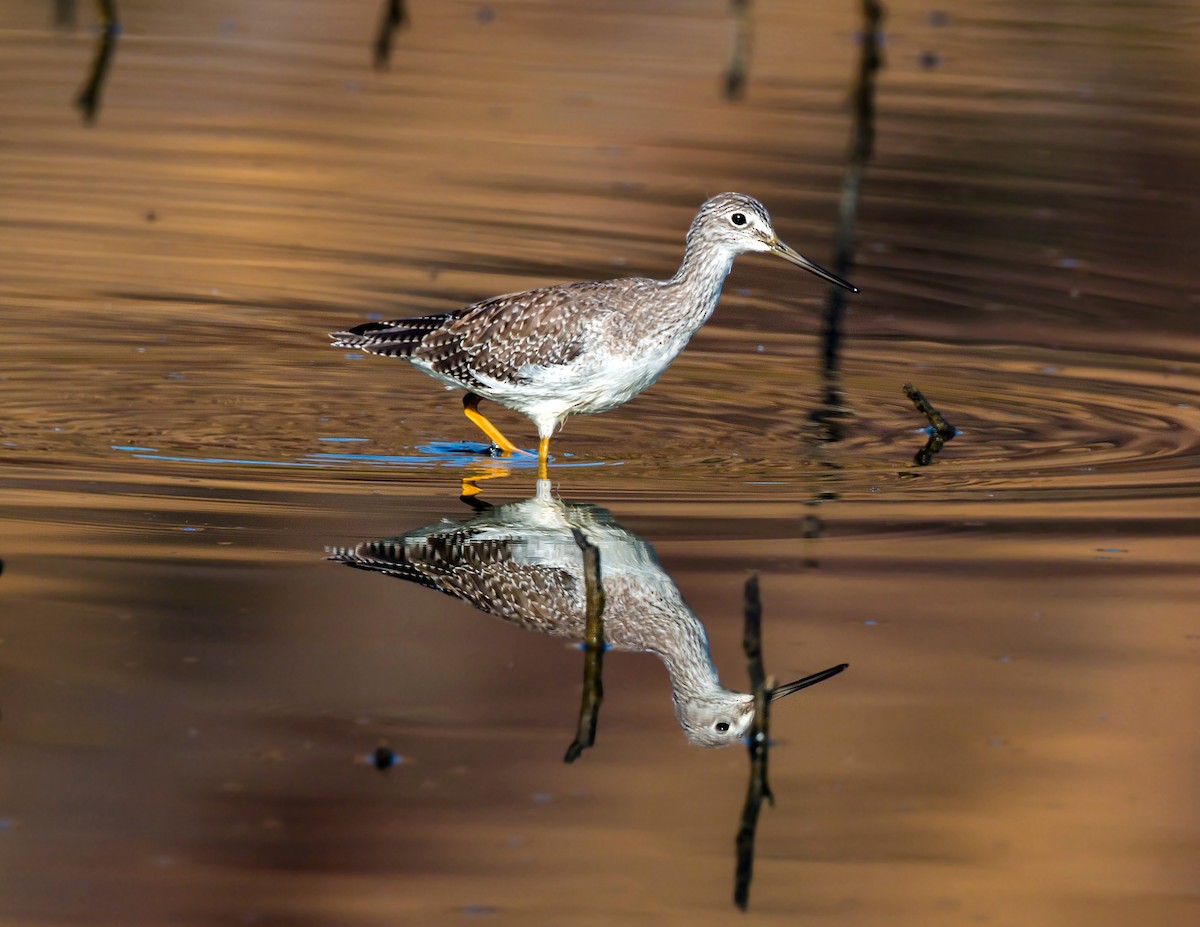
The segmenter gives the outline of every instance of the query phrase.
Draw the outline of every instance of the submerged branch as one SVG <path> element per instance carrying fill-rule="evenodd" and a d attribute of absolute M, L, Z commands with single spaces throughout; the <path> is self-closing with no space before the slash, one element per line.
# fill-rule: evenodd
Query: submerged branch
<path fill-rule="evenodd" d="M 919 467 L 931 463 L 933 456 L 939 452 L 946 442 L 958 434 L 958 430 L 946 420 L 939 410 L 933 407 L 922 393 L 909 382 L 902 387 L 906 395 L 929 422 L 931 431 L 925 446 L 916 453 L 914 460 Z"/>

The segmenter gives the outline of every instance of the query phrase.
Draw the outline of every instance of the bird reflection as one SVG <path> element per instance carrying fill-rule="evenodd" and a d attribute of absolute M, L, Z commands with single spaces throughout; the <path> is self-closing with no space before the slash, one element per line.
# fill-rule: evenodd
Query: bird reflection
<path fill-rule="evenodd" d="M 659 563 L 650 545 L 617 524 L 608 510 L 589 504 L 564 502 L 551 496 L 549 480 L 539 479 L 535 496 L 519 502 L 482 508 L 475 517 L 456 523 L 445 521 L 392 538 L 360 543 L 352 548 L 330 548 L 330 559 L 353 567 L 405 579 L 469 602 L 476 608 L 533 631 L 578 642 L 585 636 L 586 600 L 583 554 L 571 530 L 578 529 L 598 549 L 604 597 L 604 641 L 612 650 L 654 653 L 667 666 L 676 716 L 688 740 L 700 746 L 722 746 L 741 742 L 754 721 L 753 695 L 723 687 L 712 661 L 706 631 Z M 828 677 L 823 673 L 775 689 L 775 699 Z"/>

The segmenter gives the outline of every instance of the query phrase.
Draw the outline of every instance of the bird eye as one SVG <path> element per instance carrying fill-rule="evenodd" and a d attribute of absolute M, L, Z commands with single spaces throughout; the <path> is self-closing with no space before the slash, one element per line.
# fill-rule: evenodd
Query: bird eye
<path fill-rule="evenodd" d="M 730 215 L 730 220 L 734 226 L 744 226 L 748 222 L 746 217 L 742 212 L 737 212 Z"/>
<path fill-rule="evenodd" d="M 715 726 L 717 731 L 723 733 L 729 731 L 730 724 L 727 722 L 721 721 L 723 722 L 718 722 Z"/>

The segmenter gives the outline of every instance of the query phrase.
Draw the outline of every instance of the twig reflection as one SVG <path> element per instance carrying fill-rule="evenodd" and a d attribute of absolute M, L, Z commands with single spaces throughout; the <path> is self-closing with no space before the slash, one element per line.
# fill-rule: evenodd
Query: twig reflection
<path fill-rule="evenodd" d="M 594 745 L 599 711 L 603 698 L 602 676 L 603 656 L 605 647 L 603 621 L 605 599 L 601 578 L 600 552 L 578 528 L 572 528 L 572 534 L 583 555 L 586 607 L 584 646 L 585 652 L 584 682 L 576 737 L 565 753 L 564 762 L 571 763 L 578 759 L 584 749 Z"/>
<path fill-rule="evenodd" d="M 840 201 L 838 230 L 835 245 L 834 272 L 842 276 L 849 272 L 853 264 L 855 249 L 855 233 L 863 176 L 874 149 L 874 139 L 876 74 L 883 65 L 880 31 L 885 10 L 880 0 L 862 0 L 863 24 L 858 72 L 852 93 L 853 131 L 849 158 Z M 837 369 L 846 294 L 831 286 L 828 292 L 825 321 L 825 366 L 829 369 Z"/>
<path fill-rule="evenodd" d="M 766 675 L 762 658 L 761 625 L 762 608 L 757 574 L 751 575 L 745 582 L 743 647 L 754 698 L 754 720 L 746 740 L 750 758 L 750 775 L 736 842 L 736 856 L 734 902 L 740 910 L 747 910 L 753 870 L 754 851 L 758 817 L 763 803 L 774 805 L 774 797 L 768 782 L 769 716 L 770 702 L 828 679 L 842 672 L 849 665 L 843 663 L 779 687 L 775 685 L 774 678 Z"/>
<path fill-rule="evenodd" d="M 751 0 L 730 0 L 734 17 L 734 32 L 729 65 L 725 75 L 725 95 L 728 100 L 740 99 L 745 89 L 747 65 L 752 39 L 752 25 L 749 9 Z"/>
<path fill-rule="evenodd" d="M 858 69 L 851 94 L 853 121 L 850 151 L 839 204 L 839 217 L 833 262 L 834 272 L 842 276 L 850 271 L 854 260 L 857 217 L 865 169 L 873 153 L 874 135 L 876 74 L 883 65 L 880 31 L 884 14 L 883 5 L 877 0 L 863 0 L 862 7 L 864 20 Z M 837 443 L 845 437 L 845 424 L 853 415 L 845 400 L 840 384 L 840 354 L 843 337 L 845 294 L 840 288 L 830 287 L 827 294 L 822 330 L 822 373 L 825 395 L 809 417 L 809 438 L 814 445 L 821 446 Z"/>
<path fill-rule="evenodd" d="M 745 910 L 748 904 L 758 815 L 764 801 L 773 804 L 773 797 L 767 779 L 769 712 L 769 693 L 774 687 L 774 680 L 765 675 L 761 646 L 761 605 L 758 578 L 756 574 L 747 579 L 744 590 L 744 622 L 743 645 L 754 698 L 754 722 L 747 741 L 750 757 L 750 776 L 740 824 L 736 839 L 736 856 L 734 900 L 739 909 Z"/>
<path fill-rule="evenodd" d="M 406 0 L 383 0 L 383 6 L 379 27 L 374 45 L 374 61 L 376 69 L 384 69 L 389 65 L 392 46 L 396 32 L 407 27 L 409 23 Z"/>
<path fill-rule="evenodd" d="M 880 32 L 885 11 L 879 0 L 862 0 L 863 24 L 859 61 L 851 96 L 853 107 L 853 125 L 847 168 L 842 190 L 833 264 L 840 274 L 848 273 L 854 258 L 856 223 L 864 173 L 873 151 L 876 76 L 883 63 Z M 825 471 L 818 479 L 827 480 L 842 467 L 835 458 L 821 454 L 824 449 L 845 439 L 847 423 L 855 416 L 841 388 L 840 355 L 842 345 L 845 298 L 839 288 L 829 287 L 822 329 L 822 397 L 809 414 L 804 440 Z M 804 538 L 820 538 L 824 532 L 823 520 L 815 513 L 804 516 Z M 839 497 L 835 490 L 818 488 L 807 503 L 814 508 Z M 816 557 L 808 556 L 805 561 L 806 566 L 816 566 Z"/>
<path fill-rule="evenodd" d="M 101 21 L 94 54 L 88 78 L 76 98 L 75 103 L 80 110 L 86 124 L 93 123 L 99 111 L 104 83 L 114 54 L 117 40 L 121 30 L 116 0 L 96 0 Z"/>
<path fill-rule="evenodd" d="M 62 29 L 73 29 L 76 22 L 76 0 L 55 0 L 54 7 L 54 22 L 56 27 Z"/>

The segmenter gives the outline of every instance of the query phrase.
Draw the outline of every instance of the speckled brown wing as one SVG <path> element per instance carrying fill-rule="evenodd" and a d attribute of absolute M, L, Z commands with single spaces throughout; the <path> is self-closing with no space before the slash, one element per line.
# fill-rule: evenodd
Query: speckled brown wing
<path fill-rule="evenodd" d="M 428 361 L 436 372 L 456 379 L 484 377 L 511 383 L 524 382 L 523 367 L 550 367 L 572 363 L 586 347 L 589 330 L 618 309 L 618 297 L 625 280 L 600 283 L 577 283 L 497 297 L 466 308 L 444 327 L 430 334 L 413 353 L 413 358 Z"/>
<path fill-rule="evenodd" d="M 560 568 L 522 564 L 514 561 L 513 548 L 521 545 L 520 537 L 481 540 L 468 529 L 416 537 L 404 537 L 361 543 L 352 548 L 330 548 L 328 559 L 365 571 L 381 573 L 415 583 L 465 601 L 479 610 L 547 634 L 561 633 L 556 625 L 563 617 L 580 611 L 579 588 L 580 578 Z"/>
<path fill-rule="evenodd" d="M 447 314 L 387 322 L 369 323 L 333 335 L 336 344 L 387 356 L 403 357 L 429 365 L 435 373 L 471 387 L 483 385 L 480 376 L 513 383 L 525 380 L 522 369 L 528 366 L 549 367 L 571 363 L 585 349 L 588 331 L 610 314 L 619 313 L 631 287 L 646 283 L 637 279 L 571 284 L 495 297 Z"/>

